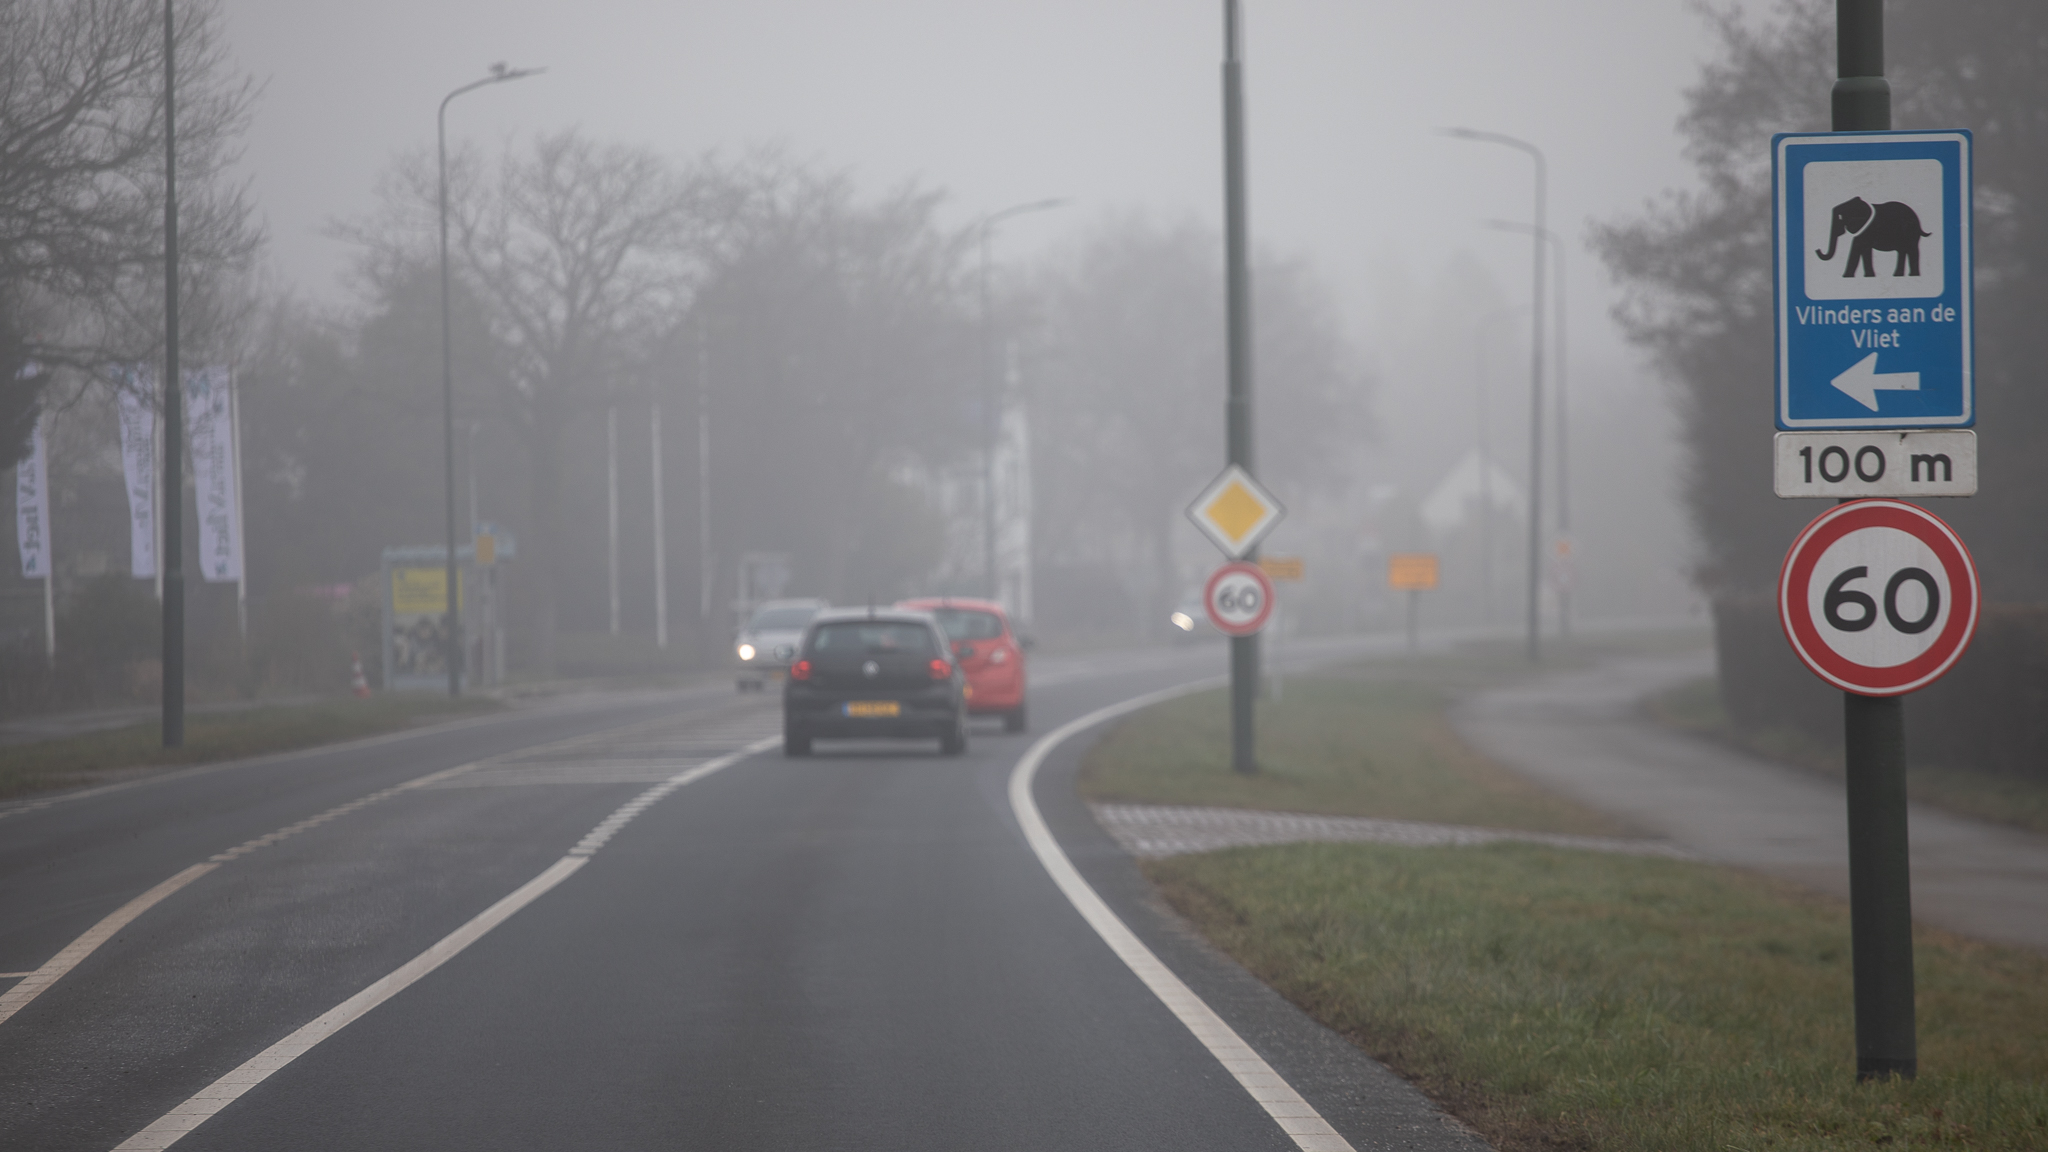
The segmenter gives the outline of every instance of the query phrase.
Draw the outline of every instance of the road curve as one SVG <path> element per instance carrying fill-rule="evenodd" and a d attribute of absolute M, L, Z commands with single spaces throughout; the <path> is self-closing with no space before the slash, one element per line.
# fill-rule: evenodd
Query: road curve
<path fill-rule="evenodd" d="M 108 932 L 0 1025 L 0 1146 L 57 1150 L 174 1145 L 177 1149 L 374 1148 L 1316 1148 L 1337 1146 L 1289 1127 L 1098 935 L 1032 850 L 1007 788 L 1033 738 L 977 729 L 967 758 L 944 758 L 922 745 L 822 745 L 810 760 L 744 752 L 775 731 L 773 702 L 698 692 L 591 704 L 153 780 L 0 818 L 0 972 L 38 971 L 151 889 L 197 865 L 213 865 Z M 1412 1090 L 1208 948 L 1157 903 L 1132 861 L 1094 824 L 1071 779 L 1093 728 L 1041 748 L 1028 795 L 1085 887 L 1342 1142 L 1357 1148 L 1479 1148 Z M 1216 675 L 1218 647 L 1040 662 L 1032 707 L 1042 731 L 1128 698 Z M 1303 645 L 1303 661 L 1359 647 Z"/>

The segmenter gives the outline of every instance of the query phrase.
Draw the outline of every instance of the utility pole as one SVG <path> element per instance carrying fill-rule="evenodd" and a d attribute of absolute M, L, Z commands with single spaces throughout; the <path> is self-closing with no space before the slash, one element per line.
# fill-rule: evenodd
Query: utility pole
<path fill-rule="evenodd" d="M 1536 145 L 1506 134 L 1462 128 L 1445 129 L 1443 134 L 1460 139 L 1514 148 L 1530 157 L 1533 163 L 1534 216 L 1532 234 L 1532 294 L 1530 432 L 1526 606 L 1527 655 L 1532 663 L 1540 661 L 1540 585 L 1542 558 L 1541 516 L 1543 420 L 1542 388 L 1544 357 L 1543 348 L 1545 225 L 1547 194 L 1547 163 L 1544 153 Z"/>
<path fill-rule="evenodd" d="M 165 157 L 165 345 L 166 367 L 163 388 L 164 428 L 162 550 L 162 745 L 168 748 L 181 747 L 185 738 L 185 684 L 184 575 L 182 563 L 182 514 L 184 422 L 179 357 L 179 293 L 175 127 L 175 25 L 171 0 L 164 0 Z"/>
<path fill-rule="evenodd" d="M 1844 705 L 1857 1073 L 1858 1081 L 1893 1077 L 1912 1079 L 1917 1071 L 1903 696 L 1873 697 L 1844 692 Z M 1837 78 L 1831 92 L 1831 130 L 1839 132 L 1888 130 L 1892 127 L 1889 86 L 1884 74 L 1883 0 L 1837 0 Z"/>
<path fill-rule="evenodd" d="M 609 635 L 616 636 L 620 635 L 619 521 L 617 407 L 613 405 L 607 408 L 607 494 Z"/>
<path fill-rule="evenodd" d="M 445 575 L 444 650 L 450 697 L 460 696 L 466 647 L 462 634 L 456 522 L 454 420 L 448 231 L 448 196 L 445 123 L 448 105 L 457 97 L 482 87 L 539 74 L 545 69 L 513 69 L 500 62 L 492 66 L 488 75 L 447 93 L 437 108 L 439 295 L 443 414 L 445 536 L 446 540 Z"/>
<path fill-rule="evenodd" d="M 700 608 L 700 621 L 708 622 L 711 616 L 715 567 L 712 552 L 711 515 L 711 451 L 707 338 L 704 321 L 700 315 L 696 327 L 698 468 L 698 537 Z"/>
<path fill-rule="evenodd" d="M 979 261 L 979 302 L 981 337 L 981 394 L 983 447 L 981 491 L 985 594 L 990 601 L 1000 599 L 1001 586 L 998 572 L 997 513 L 995 500 L 997 443 L 1000 435 L 1001 391 L 998 384 L 991 279 L 990 239 L 995 225 L 1013 216 L 1061 207 L 1068 202 L 1064 197 L 1016 205 L 985 216 L 978 227 Z"/>
<path fill-rule="evenodd" d="M 1224 0 L 1225 44 L 1223 72 L 1228 372 L 1226 411 L 1226 460 L 1253 474 L 1252 343 L 1251 290 L 1249 277 L 1239 0 Z M 1237 773 L 1257 773 L 1254 714 L 1259 681 L 1259 639 L 1256 635 L 1230 639 L 1232 766 Z M 1256 563 L 1258 549 L 1252 548 L 1243 558 Z"/>
<path fill-rule="evenodd" d="M 663 486 L 663 452 L 660 399 L 651 400 L 650 421 L 651 473 L 655 583 L 656 630 L 657 648 L 665 650 L 668 645 L 668 613 L 665 544 L 665 506 Z"/>

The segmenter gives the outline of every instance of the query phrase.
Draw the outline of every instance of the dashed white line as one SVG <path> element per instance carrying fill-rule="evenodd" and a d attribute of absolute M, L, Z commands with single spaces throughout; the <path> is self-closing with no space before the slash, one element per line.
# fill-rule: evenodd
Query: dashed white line
<path fill-rule="evenodd" d="M 1080 731 L 1158 702 L 1214 686 L 1219 680 L 1209 680 L 1147 694 L 1088 714 L 1062 726 L 1037 741 L 1016 764 L 1009 779 L 1009 799 L 1029 845 L 1061 891 L 1110 948 L 1208 1050 L 1303 1152 L 1354 1152 L 1353 1147 L 1133 933 L 1077 871 L 1044 822 L 1030 791 L 1039 765 L 1054 747 Z"/>
<path fill-rule="evenodd" d="M 213 855 L 206 862 L 193 865 L 143 893 L 98 922 L 43 965 L 0 996 L 0 1024 L 5 1022 L 146 910 L 217 867 L 355 811 L 410 790 L 426 788 L 451 780 L 490 762 L 486 759 L 434 772 L 358 798 Z M 578 736 L 519 751 L 516 755 L 531 756 L 598 740 L 610 740 L 674 722 L 665 718 L 631 725 L 617 732 Z"/>
<path fill-rule="evenodd" d="M 780 735 L 759 740 L 732 753 L 691 768 L 643 792 L 613 812 L 572 849 L 543 872 L 405 964 L 240 1065 L 115 1148 L 115 1152 L 161 1152 L 295 1059 L 442 965 L 579 869 L 617 832 L 647 808 L 677 789 L 780 743 Z"/>

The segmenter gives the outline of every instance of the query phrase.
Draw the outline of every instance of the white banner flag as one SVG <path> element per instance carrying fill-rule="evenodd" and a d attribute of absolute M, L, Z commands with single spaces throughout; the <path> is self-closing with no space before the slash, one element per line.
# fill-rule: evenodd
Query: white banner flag
<path fill-rule="evenodd" d="M 243 570 L 241 527 L 235 489 L 238 478 L 232 420 L 230 374 L 226 368 L 213 367 L 186 373 L 184 390 L 198 517 L 199 539 L 199 564 L 203 578 L 209 582 L 241 582 Z"/>
<path fill-rule="evenodd" d="M 26 578 L 43 579 L 49 576 L 51 557 L 49 530 L 49 505 L 47 485 L 47 464 L 43 429 L 39 420 L 32 433 L 31 454 L 16 465 L 17 533 L 23 574 Z"/>
<path fill-rule="evenodd" d="M 131 575 L 141 580 L 155 577 L 157 541 L 155 494 L 157 479 L 157 455 L 155 437 L 154 378 L 150 370 L 138 366 L 128 371 L 126 384 L 119 396 L 120 443 L 130 517 Z"/>

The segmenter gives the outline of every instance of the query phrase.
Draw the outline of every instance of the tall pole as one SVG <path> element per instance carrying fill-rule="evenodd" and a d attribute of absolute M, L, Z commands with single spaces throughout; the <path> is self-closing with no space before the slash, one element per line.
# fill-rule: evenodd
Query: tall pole
<path fill-rule="evenodd" d="M 453 393 L 452 380 L 452 332 L 450 320 L 450 279 L 448 253 L 448 199 L 445 119 L 448 105 L 458 96 L 484 86 L 518 79 L 539 73 L 543 69 L 511 69 L 502 64 L 492 65 L 491 74 L 449 92 L 440 103 L 437 114 L 439 278 L 444 440 L 445 520 L 446 549 L 444 637 L 449 696 L 458 697 L 461 691 L 464 645 L 461 633 L 458 574 Z"/>
<path fill-rule="evenodd" d="M 1543 152 L 1533 144 L 1505 134 L 1461 128 L 1446 129 L 1446 134 L 1464 140 L 1496 144 L 1520 150 L 1531 158 L 1534 168 L 1533 193 L 1531 371 L 1531 399 L 1526 605 L 1527 654 L 1532 663 L 1540 660 L 1540 581 L 1542 548 L 1541 509 L 1543 422 L 1542 388 L 1544 359 L 1543 339 L 1545 231 L 1547 184 L 1547 166 Z"/>
<path fill-rule="evenodd" d="M 247 593 L 249 551 L 243 500 L 243 475 L 244 465 L 239 400 L 239 376 L 231 370 L 228 377 L 230 418 L 234 467 L 232 476 L 236 542 L 240 553 L 237 583 L 237 613 L 240 638 L 246 647 L 248 636 Z"/>
<path fill-rule="evenodd" d="M 614 636 L 620 635 L 620 611 L 619 550 L 620 552 L 617 411 L 615 405 L 607 407 L 607 508 L 609 633 Z"/>
<path fill-rule="evenodd" d="M 165 369 L 162 404 L 164 421 L 162 549 L 160 564 L 162 576 L 162 745 L 172 749 L 183 745 L 185 724 L 185 681 L 184 582 L 182 540 L 184 422 L 179 357 L 179 294 L 175 128 L 175 26 L 171 0 L 164 0 L 165 149 Z"/>
<path fill-rule="evenodd" d="M 1565 249 L 1561 237 L 1549 232 L 1556 255 L 1555 356 L 1556 364 L 1555 435 L 1559 565 L 1559 635 L 1568 643 L 1573 630 L 1571 614 L 1573 568 L 1570 508 L 1568 366 L 1566 348 L 1568 317 Z"/>
<path fill-rule="evenodd" d="M 979 269 L 979 305 L 981 333 L 980 366 L 983 434 L 982 519 L 983 528 L 985 593 L 990 600 L 999 598 L 1000 586 L 997 564 L 997 514 L 994 497 L 996 474 L 995 457 L 1000 428 L 998 374 L 992 306 L 990 240 L 995 225 L 1013 216 L 1060 207 L 1068 202 L 1061 197 L 1017 205 L 985 216 L 978 227 Z"/>
<path fill-rule="evenodd" d="M 651 401 L 650 424 L 652 512 L 655 581 L 656 634 L 657 648 L 665 650 L 668 645 L 668 615 L 665 543 L 665 507 L 663 485 L 663 452 L 660 402 L 658 398 Z"/>
<path fill-rule="evenodd" d="M 1844 709 L 1857 1079 L 1913 1078 L 1917 1071 L 1903 696 L 1868 697 L 1844 693 Z M 1831 91 L 1832 131 L 1878 131 L 1892 128 L 1889 85 L 1884 76 L 1883 0 L 1837 0 L 1838 78 Z"/>
<path fill-rule="evenodd" d="M 1571 530 L 1569 487 L 1569 422 L 1567 336 L 1568 320 L 1566 250 L 1562 237 L 1553 231 L 1515 222 L 1490 220 L 1488 226 L 1499 230 L 1534 234 L 1544 238 L 1555 257 L 1553 282 L 1556 300 L 1553 310 L 1556 383 L 1555 415 L 1557 539 L 1561 566 L 1558 590 L 1560 635 L 1567 640 L 1571 637 L 1571 591 L 1569 565 Z"/>
<path fill-rule="evenodd" d="M 1226 460 L 1252 473 L 1254 468 L 1252 413 L 1252 325 L 1249 268 L 1239 4 L 1236 0 L 1225 0 L 1225 51 L 1223 65 L 1228 377 L 1226 408 Z M 1231 638 L 1232 770 L 1245 774 L 1256 773 L 1254 709 L 1259 680 L 1259 644 L 1257 635 Z M 1256 547 L 1246 554 L 1246 560 L 1257 560 Z"/>
<path fill-rule="evenodd" d="M 698 533 L 700 621 L 708 621 L 711 616 L 715 574 L 711 529 L 711 456 L 708 363 L 708 352 L 705 326 L 700 316 L 696 329 L 698 465 Z"/>

